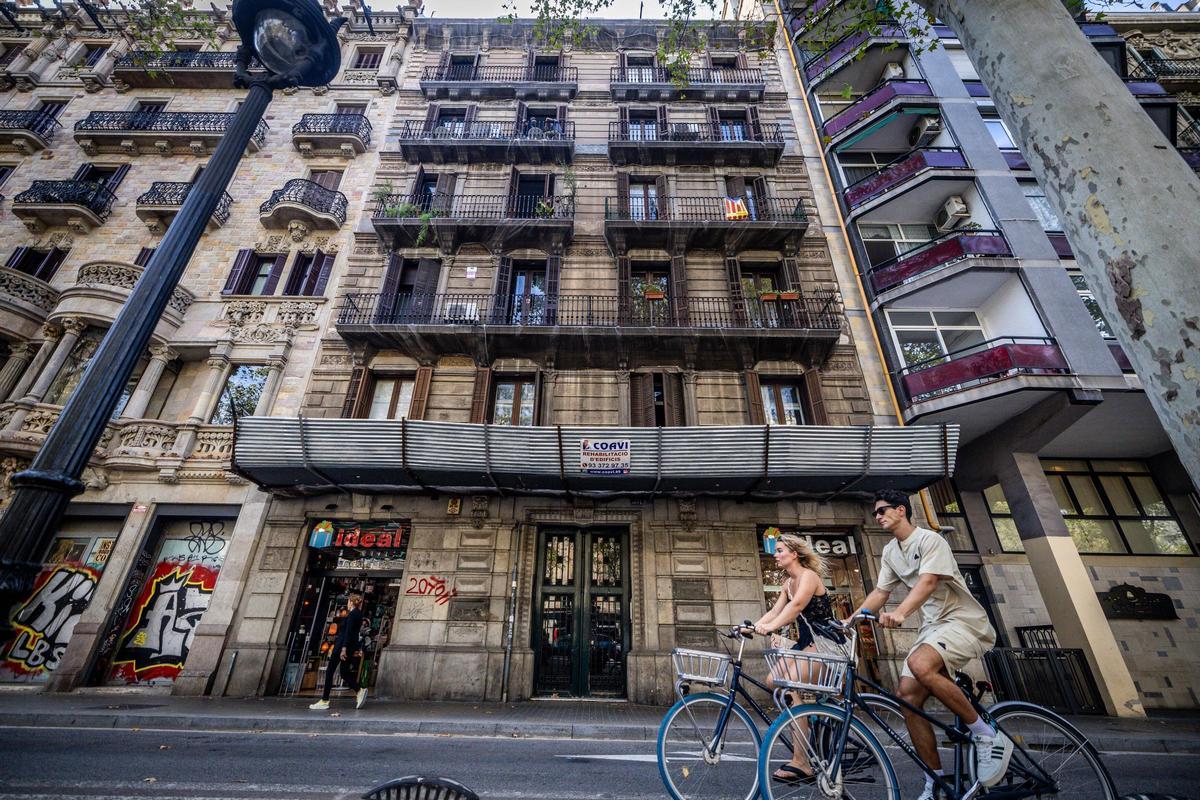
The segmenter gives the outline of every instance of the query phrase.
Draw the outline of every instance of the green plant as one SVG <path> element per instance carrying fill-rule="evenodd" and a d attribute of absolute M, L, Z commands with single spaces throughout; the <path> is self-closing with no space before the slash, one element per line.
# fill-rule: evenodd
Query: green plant
<path fill-rule="evenodd" d="M 554 215 L 554 206 L 552 201 L 548 199 L 542 199 L 537 202 L 535 209 L 535 214 L 541 218 L 548 218 Z"/>

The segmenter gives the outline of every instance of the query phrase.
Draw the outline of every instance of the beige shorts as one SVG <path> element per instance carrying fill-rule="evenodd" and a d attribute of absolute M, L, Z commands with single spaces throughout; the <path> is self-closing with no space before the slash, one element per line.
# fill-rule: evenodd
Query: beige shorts
<path fill-rule="evenodd" d="M 965 625 L 951 621 L 927 627 L 921 630 L 908 655 L 912 655 L 920 645 L 928 645 L 941 656 L 947 672 L 951 677 L 958 670 L 963 670 L 971 661 L 982 657 L 984 653 L 994 647 L 994 637 L 980 635 Z M 901 676 L 913 678 L 906 656 Z"/>

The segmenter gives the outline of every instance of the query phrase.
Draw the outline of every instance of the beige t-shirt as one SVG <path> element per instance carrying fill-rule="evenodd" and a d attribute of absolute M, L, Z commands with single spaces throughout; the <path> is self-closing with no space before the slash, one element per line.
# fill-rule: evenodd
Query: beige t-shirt
<path fill-rule="evenodd" d="M 922 574 L 934 574 L 951 578 L 939 582 L 922 608 L 922 629 L 952 621 L 965 626 L 981 638 L 994 638 L 995 634 L 983 608 L 975 598 L 970 594 L 947 541 L 939 534 L 927 529 L 917 527 L 909 537 L 902 542 L 896 539 L 889 540 L 883 551 L 881 568 L 877 583 L 879 588 L 891 591 L 901 582 L 911 590 Z"/>

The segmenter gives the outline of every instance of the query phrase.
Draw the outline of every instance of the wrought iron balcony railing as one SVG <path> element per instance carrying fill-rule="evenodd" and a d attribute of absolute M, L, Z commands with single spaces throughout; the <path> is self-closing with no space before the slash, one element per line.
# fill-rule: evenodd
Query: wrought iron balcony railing
<path fill-rule="evenodd" d="M 28 189 L 16 195 L 13 199 L 14 206 L 37 205 L 72 205 L 84 207 L 101 219 L 107 218 L 116 197 L 112 190 L 104 183 L 76 180 L 35 180 Z"/>
<path fill-rule="evenodd" d="M 959 148 L 927 147 L 912 150 L 900 156 L 875 172 L 865 176 L 846 187 L 843 194 L 848 206 L 854 208 L 885 193 L 914 176 L 931 169 L 966 170 L 970 168 Z"/>
<path fill-rule="evenodd" d="M 1020 374 L 1051 375 L 1069 374 L 1070 367 L 1054 339 L 1038 337 L 999 337 L 908 366 L 897 373 L 910 404 L 927 400 L 942 394 L 957 391 Z"/>
<path fill-rule="evenodd" d="M 1130 77 L 1143 77 L 1153 80 L 1200 80 L 1200 58 L 1168 59 L 1170 58 L 1144 57 L 1141 65 L 1145 71 L 1138 72 L 1131 65 L 1130 72 Z"/>
<path fill-rule="evenodd" d="M 378 219 L 415 220 L 429 221 L 435 218 L 470 220 L 570 220 L 574 218 L 575 205 L 573 196 L 549 196 L 527 195 L 506 196 L 494 195 L 461 195 L 449 196 L 440 194 L 414 200 L 410 195 L 387 195 L 378 200 L 374 216 Z"/>
<path fill-rule="evenodd" d="M 537 327 L 572 327 L 595 328 L 634 327 L 688 328 L 701 329 L 802 330 L 836 336 L 842 327 L 842 307 L 835 291 L 823 290 L 791 300 L 772 301 L 715 297 L 688 297 L 683 302 L 661 299 L 592 295 L 576 295 L 501 297 L 490 294 L 347 294 L 338 316 L 338 325 L 483 325 Z"/>
<path fill-rule="evenodd" d="M 670 142 L 691 144 L 700 143 L 711 143 L 726 144 L 742 142 L 774 143 L 783 144 L 782 125 L 776 123 L 741 124 L 737 125 L 703 122 L 662 124 L 650 123 L 610 122 L 609 127 L 609 142 Z"/>
<path fill-rule="evenodd" d="M 274 191 L 268 200 L 260 206 L 260 214 L 268 214 L 282 203 L 292 203 L 304 206 L 319 213 L 333 217 L 339 225 L 346 223 L 347 199 L 343 193 L 329 189 L 310 180 L 297 178 L 287 181 L 283 188 Z"/>
<path fill-rule="evenodd" d="M 755 68 L 692 68 L 676 71 L 666 67 L 634 66 L 610 68 L 610 83 L 703 85 L 714 84 L 762 84 L 764 80 L 762 70 Z"/>
<path fill-rule="evenodd" d="M 75 132 L 135 132 L 224 133 L 235 117 L 234 113 L 206 112 L 124 111 L 95 111 L 75 124 Z M 252 141 L 260 147 L 265 144 L 269 128 L 266 122 L 259 120 Z"/>
<path fill-rule="evenodd" d="M 194 184 L 188 182 L 173 182 L 157 181 L 152 183 L 150 189 L 137 198 L 137 205 L 171 207 L 181 206 Z M 232 199 L 228 192 L 223 192 L 221 197 L 213 214 L 213 218 L 223 225 L 228 221 Z"/>
<path fill-rule="evenodd" d="M 44 139 L 49 140 L 61 126 L 54 116 L 43 111 L 37 110 L 29 110 L 25 111 L 0 111 L 0 130 L 24 130 L 36 134 Z"/>
<path fill-rule="evenodd" d="M 1176 140 L 1178 148 L 1196 148 L 1200 147 L 1200 120 L 1194 120 L 1179 132 Z"/>
<path fill-rule="evenodd" d="M 728 222 L 734 224 L 758 222 L 783 222 L 806 223 L 807 218 L 801 201 L 786 199 L 760 199 L 746 203 L 747 216 L 741 217 L 731 214 L 725 197 L 674 197 L 660 198 L 647 202 L 628 202 L 622 199 L 605 198 L 605 215 L 607 220 L 616 221 L 651 222 L 666 222 L 677 221 L 710 224 L 716 222 Z"/>
<path fill-rule="evenodd" d="M 372 126 L 366 116 L 361 114 L 327 114 L 305 113 L 292 129 L 293 136 L 307 134 L 311 135 L 332 134 L 352 135 L 360 139 L 364 145 L 369 145 L 371 140 Z"/>
<path fill-rule="evenodd" d="M 409 121 L 403 125 L 398 137 L 402 141 L 419 140 L 472 141 L 505 141 L 540 142 L 575 141 L 575 123 L 555 120 L 529 121 L 519 124 L 512 122 L 473 121 L 469 123 L 440 121 L 431 126 L 422 121 Z"/>
<path fill-rule="evenodd" d="M 529 66 L 494 66 L 450 65 L 426 67 L 422 72 L 421 81 L 453 82 L 482 82 L 491 83 L 514 82 L 572 83 L 578 81 L 578 68 L 548 65 Z"/>
<path fill-rule="evenodd" d="M 148 71 L 195 70 L 213 71 L 218 70 L 226 70 L 233 71 L 236 65 L 236 52 L 198 51 L 179 51 L 160 53 L 142 50 L 135 50 L 119 58 L 114 66 L 118 69 L 136 69 Z M 256 59 L 252 59 L 250 69 L 262 69 L 262 65 Z"/>

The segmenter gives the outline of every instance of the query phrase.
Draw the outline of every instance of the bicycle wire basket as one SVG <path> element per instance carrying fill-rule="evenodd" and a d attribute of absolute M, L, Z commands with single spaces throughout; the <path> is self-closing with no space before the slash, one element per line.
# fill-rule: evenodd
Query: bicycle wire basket
<path fill-rule="evenodd" d="M 790 650 L 770 649 L 764 653 L 770 674 L 776 687 L 792 689 L 820 694 L 836 694 L 842 691 L 849 660 L 845 656 Z"/>
<path fill-rule="evenodd" d="M 726 681 L 731 657 L 725 654 L 681 648 L 677 648 L 672 651 L 672 658 L 677 678 L 681 681 L 701 683 L 713 685 L 723 685 Z"/>

